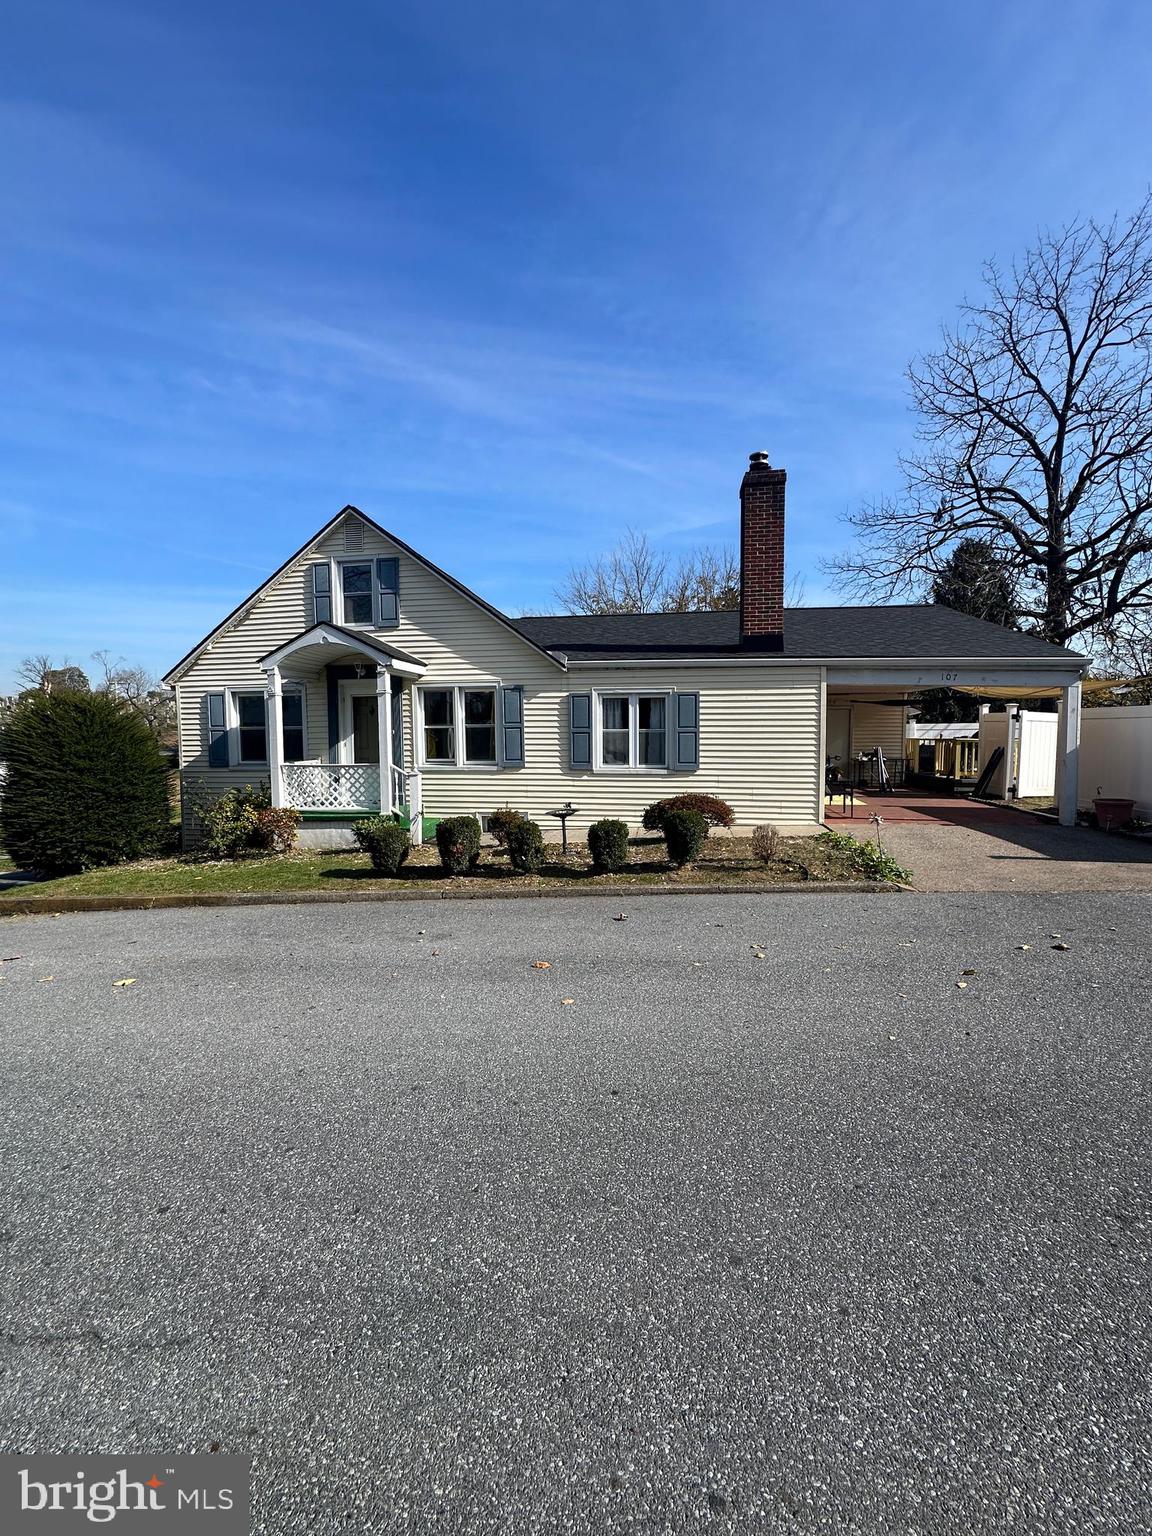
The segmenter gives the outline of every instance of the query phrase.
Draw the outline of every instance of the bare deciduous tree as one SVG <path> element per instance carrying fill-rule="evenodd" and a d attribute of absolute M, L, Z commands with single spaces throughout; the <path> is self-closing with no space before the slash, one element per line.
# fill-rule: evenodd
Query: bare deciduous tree
<path fill-rule="evenodd" d="M 92 653 L 92 658 L 100 667 L 102 675 L 97 689 L 120 698 L 137 714 L 142 718 L 156 737 L 162 737 L 175 730 L 175 710 L 173 697 L 167 689 L 162 688 L 145 667 L 129 665 L 122 657 L 113 658 L 110 652 L 103 650 Z"/>
<path fill-rule="evenodd" d="M 629 529 L 614 550 L 573 569 L 555 595 L 568 612 L 590 614 L 732 610 L 739 606 L 740 577 L 739 564 L 733 550 L 701 547 L 685 554 L 676 565 L 654 547 L 646 534 Z"/>
<path fill-rule="evenodd" d="M 912 365 L 909 375 L 921 449 L 905 461 L 906 490 L 901 498 L 866 507 L 849 519 L 859 535 L 858 549 L 830 566 L 845 590 L 872 599 L 924 591 L 958 539 L 971 534 L 986 540 L 1012 574 L 1022 623 L 1056 644 L 1084 635 L 1107 636 L 1152 607 L 1152 201 L 1151 197 L 1130 218 L 1101 225 L 1088 220 L 1040 237 L 1034 249 L 1007 271 L 989 262 L 982 299 L 962 306 L 960 325 L 944 332 L 941 349 Z"/>
<path fill-rule="evenodd" d="M 72 664 L 66 656 L 58 665 L 45 653 L 22 659 L 16 670 L 16 678 L 24 684 L 26 689 L 50 693 L 54 690 L 68 689 L 86 691 L 90 686 L 88 678 L 82 669 Z"/>
<path fill-rule="evenodd" d="M 655 550 L 646 534 L 629 528 L 619 544 L 607 556 L 600 556 L 571 569 L 566 580 L 555 593 L 568 612 L 593 614 L 658 611 L 665 588 L 668 566 L 667 557 Z"/>

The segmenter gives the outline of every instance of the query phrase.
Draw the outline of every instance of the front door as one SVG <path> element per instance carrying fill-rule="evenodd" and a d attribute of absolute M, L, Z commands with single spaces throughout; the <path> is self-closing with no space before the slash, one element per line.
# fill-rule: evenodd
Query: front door
<path fill-rule="evenodd" d="M 380 761 L 378 715 L 378 702 L 375 683 L 345 682 L 341 686 L 341 735 L 339 755 L 341 762 L 378 765 Z"/>
<path fill-rule="evenodd" d="M 351 699 L 352 714 L 353 762 L 379 764 L 378 700 L 375 695 L 370 696 L 356 694 Z"/>

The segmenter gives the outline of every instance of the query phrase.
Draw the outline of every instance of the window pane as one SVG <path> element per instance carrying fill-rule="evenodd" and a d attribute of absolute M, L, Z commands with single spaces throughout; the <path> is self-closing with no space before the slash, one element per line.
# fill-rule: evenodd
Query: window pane
<path fill-rule="evenodd" d="M 667 765 L 666 700 L 663 696 L 640 697 L 637 702 L 639 737 L 638 745 L 639 761 L 642 766 L 662 767 Z"/>
<path fill-rule="evenodd" d="M 472 762 L 496 762 L 495 705 L 495 692 L 489 689 L 481 690 L 465 690 L 463 694 L 463 709 L 465 729 L 465 760 Z"/>
<path fill-rule="evenodd" d="M 373 605 L 372 570 L 371 563 L 358 564 L 347 564 L 342 567 L 342 581 L 344 597 L 344 623 L 371 624 L 374 618 Z"/>
<path fill-rule="evenodd" d="M 371 594 L 363 595 L 357 594 L 344 597 L 344 623 L 349 624 L 371 624 L 373 620 L 373 602 Z"/>
<path fill-rule="evenodd" d="M 455 761 L 454 731 L 454 698 L 452 690 L 440 689 L 424 689 L 421 694 L 424 716 L 424 760 L 431 762 Z"/>
<path fill-rule="evenodd" d="M 284 693 L 282 701 L 283 729 L 283 761 L 300 761 L 304 759 L 303 704 L 302 694 L 297 693 Z"/>
<path fill-rule="evenodd" d="M 495 695 L 493 690 L 465 690 L 463 697 L 465 724 L 472 725 L 495 723 Z"/>
<path fill-rule="evenodd" d="M 628 765 L 629 757 L 628 731 L 606 730 L 603 734 L 602 748 L 603 762 L 609 765 Z"/>
<path fill-rule="evenodd" d="M 604 729 L 627 729 L 628 725 L 629 698 L 624 697 L 602 699 L 603 721 Z"/>
<path fill-rule="evenodd" d="M 451 690 L 424 689 L 422 695 L 425 723 L 429 726 L 451 725 Z"/>
<path fill-rule="evenodd" d="M 496 761 L 495 740 L 495 725 L 486 726 L 465 726 L 465 756 L 467 761 L 490 763 Z"/>
<path fill-rule="evenodd" d="M 265 717 L 265 702 L 263 694 L 245 694 L 237 696 L 237 706 L 239 723 L 241 727 L 258 727 L 263 728 Z"/>
<path fill-rule="evenodd" d="M 602 760 L 605 765 L 629 766 L 629 700 L 626 696 L 602 699 Z"/>

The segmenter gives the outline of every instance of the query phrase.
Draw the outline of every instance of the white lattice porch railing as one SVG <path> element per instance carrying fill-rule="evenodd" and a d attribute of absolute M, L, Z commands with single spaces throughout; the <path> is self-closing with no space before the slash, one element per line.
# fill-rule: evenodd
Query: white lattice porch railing
<path fill-rule="evenodd" d="M 380 806 L 380 776 L 378 766 L 373 764 L 344 764 L 295 762 L 281 765 L 286 805 L 302 810 L 378 810 Z"/>

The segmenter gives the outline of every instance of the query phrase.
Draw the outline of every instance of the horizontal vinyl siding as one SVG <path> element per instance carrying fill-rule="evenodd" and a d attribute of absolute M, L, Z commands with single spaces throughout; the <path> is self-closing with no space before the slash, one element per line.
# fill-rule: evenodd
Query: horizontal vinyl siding
<path fill-rule="evenodd" d="M 501 770 L 423 769 L 424 807 L 432 815 L 489 811 L 506 804 L 534 817 L 553 833 L 557 826 L 546 813 L 570 798 L 579 809 L 576 827 L 608 814 L 637 823 L 645 806 L 656 798 L 690 790 L 719 794 L 734 806 L 739 824 L 813 822 L 820 811 L 818 749 L 821 679 L 818 667 L 736 666 L 564 671 L 490 615 L 364 524 L 362 546 L 348 555 L 393 555 L 399 558 L 401 623 L 382 637 L 428 664 L 424 685 L 488 681 L 524 687 L 525 767 Z M 261 778 L 259 769 L 207 769 L 202 717 L 204 693 L 229 688 L 262 688 L 266 680 L 258 659 L 295 636 L 309 624 L 308 568 L 317 558 L 346 555 L 343 523 L 305 554 L 191 665 L 177 687 L 184 782 L 215 792 Z M 596 688 L 613 689 L 696 690 L 700 695 L 700 765 L 696 771 L 673 773 L 569 772 L 567 694 Z M 307 757 L 327 757 L 327 703 L 323 674 L 290 659 L 283 669 L 285 681 L 302 676 L 307 687 Z M 406 690 L 403 713 L 406 765 L 413 763 L 411 698 Z M 334 592 L 334 621 L 340 623 L 339 596 Z"/>
<path fill-rule="evenodd" d="M 738 823 L 745 826 L 768 820 L 792 824 L 813 822 L 817 817 L 817 748 L 821 678 L 815 669 L 691 668 L 584 672 L 542 686 L 525 683 L 525 767 L 495 772 L 430 769 L 423 770 L 424 803 L 428 814 L 480 813 L 508 805 L 556 829 L 546 813 L 570 799 L 578 809 L 569 825 L 582 828 L 600 817 L 613 816 L 635 824 L 652 800 L 688 791 L 716 794 L 733 805 Z M 700 766 L 690 773 L 568 770 L 568 692 L 588 689 L 658 691 L 671 687 L 700 694 Z"/>
<path fill-rule="evenodd" d="M 889 763 L 904 756 L 906 708 L 858 702 L 852 705 L 851 722 L 851 752 L 853 756 L 860 752 L 869 753 L 880 747 Z M 829 705 L 834 706 L 836 701 L 834 696 L 829 699 Z"/>

